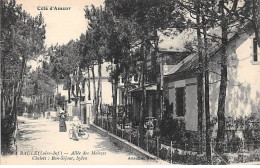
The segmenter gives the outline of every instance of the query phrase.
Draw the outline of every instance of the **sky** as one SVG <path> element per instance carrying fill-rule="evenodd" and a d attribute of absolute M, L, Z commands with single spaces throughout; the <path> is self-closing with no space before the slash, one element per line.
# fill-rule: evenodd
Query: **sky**
<path fill-rule="evenodd" d="M 37 15 L 41 12 L 44 18 L 44 21 L 46 25 L 46 35 L 45 44 L 48 49 L 51 45 L 62 44 L 66 44 L 72 39 L 74 40 L 79 38 L 81 33 L 85 33 L 87 28 L 88 22 L 85 16 L 84 10 L 85 6 L 89 6 L 92 4 L 95 6 L 103 5 L 103 0 L 16 0 L 16 4 L 22 4 L 22 9 L 31 15 L 35 17 Z M 31 60 L 28 62 L 28 66 L 31 66 L 31 70 L 36 70 L 36 68 L 40 66 L 40 60 L 44 57 L 40 56 L 35 60 Z M 70 7 L 70 10 L 50 10 L 50 7 Z M 49 10 L 38 10 L 44 8 Z"/>
<path fill-rule="evenodd" d="M 88 22 L 85 18 L 84 9 L 86 5 L 90 6 L 92 4 L 96 6 L 99 6 L 103 4 L 103 0 L 16 0 L 17 4 L 22 4 L 22 8 L 32 16 L 37 16 L 41 11 L 46 25 L 46 34 L 45 45 L 50 48 L 51 44 L 55 45 L 56 43 L 60 44 L 64 44 L 68 43 L 71 39 L 75 39 L 79 38 L 80 34 L 86 32 Z M 50 10 L 50 7 L 54 6 L 59 7 L 70 7 L 70 10 Z M 47 6 L 48 10 L 38 10 L 38 8 L 42 8 Z"/>

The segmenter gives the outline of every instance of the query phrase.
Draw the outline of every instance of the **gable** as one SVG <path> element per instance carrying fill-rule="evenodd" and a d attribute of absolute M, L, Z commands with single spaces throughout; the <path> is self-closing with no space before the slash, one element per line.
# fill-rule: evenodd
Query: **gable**
<path fill-rule="evenodd" d="M 170 73 L 167 74 L 170 75 L 178 74 L 185 71 L 195 71 L 198 67 L 198 57 L 197 53 L 195 53 L 188 56 L 191 58 L 184 63 L 180 63 L 178 69 Z M 243 34 L 249 36 L 253 34 L 253 30 L 251 29 L 246 32 L 242 34 L 238 33 L 240 32 L 235 33 L 231 33 L 229 36 L 228 50 L 227 53 L 228 55 L 232 55 L 234 51 L 234 50 L 231 49 L 234 49 L 234 43 L 238 43 L 235 46 L 243 44 L 246 39 L 243 35 Z M 220 60 L 220 54 L 217 53 L 221 53 L 221 46 L 220 42 L 213 42 L 209 47 L 208 51 L 211 51 L 210 56 L 210 61 Z M 217 35 L 218 33 L 219 35 L 219 30 L 215 30 L 210 33 Z M 236 31 L 238 31 L 237 29 Z M 217 57 L 219 58 L 216 58 Z"/>

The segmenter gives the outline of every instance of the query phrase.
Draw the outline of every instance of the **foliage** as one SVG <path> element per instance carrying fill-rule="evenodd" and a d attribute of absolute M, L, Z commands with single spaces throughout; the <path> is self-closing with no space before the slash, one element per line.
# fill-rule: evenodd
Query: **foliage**
<path fill-rule="evenodd" d="M 198 55 L 202 57 L 202 48 L 207 54 L 207 31 L 215 27 L 221 27 L 222 35 L 218 42 L 222 44 L 223 50 L 221 62 L 221 86 L 218 106 L 218 136 L 217 141 L 223 141 L 226 128 L 230 126 L 225 117 L 225 102 L 227 78 L 227 49 L 228 35 L 231 31 L 229 27 L 248 23 L 252 26 L 259 41 L 259 21 L 257 17 L 259 5 L 256 0 L 241 1 L 237 0 L 227 1 L 223 0 L 217 1 L 196 0 L 190 1 L 168 0 L 105 0 L 105 7 L 85 6 L 85 17 L 89 22 L 86 33 L 81 35 L 78 40 L 71 40 L 68 44 L 51 46 L 48 50 L 49 61 L 42 61 L 42 68 L 30 72 L 26 66 L 28 60 L 37 58 L 42 52 L 44 47 L 45 31 L 44 19 L 40 14 L 34 18 L 22 10 L 22 6 L 16 4 L 15 0 L 4 0 L 2 4 L 1 17 L 2 15 L 1 36 L 3 42 L 1 46 L 1 75 L 3 79 L 1 85 L 1 103 L 3 107 L 0 114 L 4 117 L 11 115 L 16 122 L 16 116 L 22 106 L 21 101 L 21 96 L 31 97 L 33 108 L 37 108 L 40 113 L 46 103 L 46 98 L 52 99 L 54 87 L 57 83 L 67 83 L 69 101 L 71 92 L 77 102 L 81 100 L 83 90 L 80 84 L 85 85 L 86 79 L 82 73 L 86 70 L 88 74 L 88 83 L 90 91 L 90 74 L 89 70 L 91 67 L 94 90 L 94 107 L 97 115 L 102 103 L 101 65 L 104 61 L 111 62 L 110 70 L 110 80 L 113 85 L 113 127 L 116 123 L 117 90 L 120 76 L 125 80 L 125 92 L 131 87 L 129 79 L 131 75 L 140 75 L 139 85 L 142 89 L 142 106 L 139 121 L 142 130 L 143 124 L 143 116 L 146 112 L 144 85 L 148 80 L 148 74 L 153 74 L 151 82 L 157 83 L 156 104 L 156 116 L 160 105 L 160 90 L 158 58 L 159 46 L 159 38 L 157 32 L 170 28 L 176 28 L 181 31 L 190 27 L 198 29 L 197 36 L 201 35 L 201 29 L 204 33 L 204 44 L 198 42 Z M 185 142 L 193 136 L 185 130 L 185 122 L 173 118 L 173 107 L 166 102 L 166 110 L 163 115 L 160 127 L 161 135 L 167 139 L 174 141 Z M 237 126 L 244 122 L 244 139 L 249 140 L 259 140 L 260 133 L 256 129 L 259 120 L 252 116 L 245 119 L 238 118 L 235 122 Z M 55 99 L 59 106 L 64 106 L 65 98 L 58 94 Z M 96 90 L 94 66 L 98 65 L 98 86 Z M 148 55 L 152 57 L 152 70 L 147 69 Z M 238 141 L 237 137 L 233 137 L 230 141 Z M 198 62 L 203 65 L 206 59 Z M 203 39 L 198 37 L 198 41 Z"/>
<path fill-rule="evenodd" d="M 245 140 L 248 141 L 260 141 L 260 129 L 259 131 L 260 123 L 260 116 L 256 114 L 252 114 L 246 118 L 245 121 L 245 128 L 243 132 Z"/>
<path fill-rule="evenodd" d="M 57 94 L 55 97 L 55 101 L 58 106 L 63 108 L 66 102 L 65 97 L 66 96 L 61 96 L 61 94 Z"/>
<path fill-rule="evenodd" d="M 65 45 L 60 45 L 52 46 L 49 48 L 49 52 L 48 54 L 50 58 L 51 78 L 55 79 L 56 83 L 66 83 L 66 85 L 68 89 L 68 101 L 70 104 L 70 94 L 72 93 L 76 99 L 76 104 L 78 100 L 79 100 L 81 91 L 79 85 L 83 80 L 81 65 L 82 65 L 82 57 L 81 59 L 82 53 L 82 49 L 79 41 L 77 40 L 71 40 Z M 71 87 L 76 86 L 74 90 Z"/>
<path fill-rule="evenodd" d="M 207 160 L 206 156 L 202 155 L 188 154 L 189 153 L 184 154 L 180 154 L 178 150 L 172 151 L 172 156 L 170 150 L 171 149 L 161 148 L 159 152 L 161 152 L 160 153 L 159 157 L 164 160 L 167 160 L 168 162 L 173 161 L 171 162 L 180 164 L 197 165 L 202 165 L 207 164 Z"/>
<path fill-rule="evenodd" d="M 31 16 L 23 10 L 21 5 L 17 5 L 15 0 L 2 0 L 1 3 L 1 80 L 1 117 L 2 115 L 1 123 L 6 123 L 10 122 L 11 127 L 16 128 L 16 124 L 17 116 L 19 108 L 21 102 L 21 98 L 22 90 L 24 82 L 24 75 L 28 70 L 26 67 L 28 60 L 35 58 L 38 54 L 42 53 L 44 47 L 45 31 L 45 26 L 43 18 L 41 14 L 40 14 L 35 17 Z M 6 135 L 2 132 L 1 136 L 6 138 L 1 140 L 1 146 L 6 146 L 4 147 L 10 148 L 10 141 L 12 141 L 12 134 Z M 10 125 L 6 125 L 2 124 L 2 129 L 7 129 Z M 2 149 L 2 153 L 8 152 L 7 148 Z M 6 119 L 9 122 L 5 122 Z"/>
<path fill-rule="evenodd" d="M 51 73 L 49 64 L 46 63 L 48 62 L 42 61 L 42 67 L 38 67 L 34 72 L 34 70 L 30 72 L 26 75 L 25 82 L 25 86 L 23 87 L 22 94 L 24 97 L 29 98 L 31 100 L 29 104 L 32 104 L 34 112 L 40 113 L 48 109 L 47 104 L 50 104 L 50 100 L 53 99 L 54 92 L 56 85 L 55 81 L 52 79 L 50 73 Z"/>
<path fill-rule="evenodd" d="M 243 134 L 241 138 L 243 138 L 244 141 L 251 141 L 249 142 L 255 141 L 259 141 L 260 139 L 259 124 L 260 126 L 260 118 L 258 114 L 257 113 L 253 113 L 248 116 L 232 117 L 226 117 L 226 133 L 224 134 L 229 134 L 229 132 L 234 132 L 230 137 L 225 139 L 226 142 L 235 141 L 240 141 L 235 135 L 234 133 L 240 131 L 242 131 Z M 213 126 L 214 128 L 217 122 L 217 118 L 214 118 L 210 121 L 212 121 L 211 126 L 212 132 L 214 131 Z"/>
<path fill-rule="evenodd" d="M 166 109 L 163 114 L 160 127 L 161 133 L 161 135 L 167 138 L 167 140 L 168 138 L 169 140 L 172 135 L 173 129 L 172 130 L 173 120 L 173 115 L 172 117 L 173 111 L 173 104 L 169 105 L 168 101 L 166 100 L 165 106 L 166 104 Z"/>
<path fill-rule="evenodd" d="M 26 64 L 29 59 L 35 58 L 37 54 L 42 52 L 45 36 L 45 27 L 42 15 L 41 14 L 35 17 L 31 17 L 29 14 L 22 10 L 22 6 L 16 4 L 15 0 L 9 1 L 2 1 L 3 5 L 1 13 L 2 17 L 2 28 L 1 35 L 3 42 L 1 49 L 2 56 L 1 59 L 1 63 L 2 67 L 1 72 L 3 80 L 2 86 L 2 90 L 3 100 L 7 110 L 10 105 L 14 104 L 14 106 L 19 103 L 19 98 L 21 95 L 21 91 L 23 84 L 24 75 L 26 71 Z M 11 107 L 12 111 L 1 111 L 2 116 L 4 113 L 7 115 L 14 113 L 15 108 Z M 14 99 L 15 103 L 10 102 Z M 14 88 L 14 93 L 11 88 Z"/>
<path fill-rule="evenodd" d="M 167 139 L 171 141 L 183 142 L 186 140 L 185 135 L 185 124 L 183 121 L 176 119 L 174 119 L 172 115 L 173 115 L 173 107 L 172 103 L 171 105 L 166 106 L 166 110 L 163 115 L 162 117 L 161 126 L 160 124 L 161 136 L 162 136 Z"/>

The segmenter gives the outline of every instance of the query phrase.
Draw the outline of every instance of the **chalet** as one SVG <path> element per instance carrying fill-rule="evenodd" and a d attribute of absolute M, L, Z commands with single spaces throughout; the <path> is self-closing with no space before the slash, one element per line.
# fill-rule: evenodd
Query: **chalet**
<path fill-rule="evenodd" d="M 244 29 L 232 27 L 228 36 L 228 44 L 227 48 L 228 60 L 228 79 L 226 101 L 225 112 L 226 117 L 230 116 L 235 117 L 246 116 L 256 112 L 259 116 L 260 108 L 260 58 L 259 54 L 260 50 L 255 38 L 255 34 L 252 28 Z M 197 89 L 197 80 L 198 58 L 197 54 L 195 52 L 191 54 L 178 64 L 164 76 L 165 99 L 167 99 L 172 106 L 173 118 L 185 121 L 185 129 L 191 131 L 197 131 L 198 127 L 198 112 Z M 221 49 L 220 42 L 215 41 L 217 39 L 211 39 L 209 47 L 209 55 L 210 59 L 209 63 L 210 97 L 210 109 L 211 117 L 216 117 L 217 113 L 220 79 L 220 68 Z M 221 28 L 214 28 L 208 32 L 213 36 L 221 37 Z"/>
<path fill-rule="evenodd" d="M 146 101 L 146 113 L 143 114 L 143 117 L 148 120 L 152 120 L 156 118 L 156 103 L 157 81 L 161 79 L 161 84 L 163 84 L 163 76 L 169 72 L 172 69 L 180 62 L 184 59 L 189 55 L 190 52 L 187 48 L 186 50 L 174 47 L 173 42 L 172 44 L 173 39 L 177 38 L 181 38 L 184 34 L 184 32 L 179 34 L 178 30 L 169 30 L 171 31 L 158 32 L 159 40 L 159 56 L 155 60 L 155 55 L 153 44 L 150 49 L 147 59 L 146 69 L 147 69 L 146 77 L 144 86 Z M 131 98 L 130 103 L 131 101 L 131 120 L 134 125 L 139 125 L 140 120 L 141 120 L 140 116 L 140 112 L 142 107 L 142 95 L 144 94 L 141 86 L 139 85 L 138 87 L 134 88 L 129 91 Z M 161 94 L 163 93 L 163 89 L 161 86 Z M 139 74 L 140 77 L 143 74 Z M 156 77 L 160 76 L 160 78 Z"/>

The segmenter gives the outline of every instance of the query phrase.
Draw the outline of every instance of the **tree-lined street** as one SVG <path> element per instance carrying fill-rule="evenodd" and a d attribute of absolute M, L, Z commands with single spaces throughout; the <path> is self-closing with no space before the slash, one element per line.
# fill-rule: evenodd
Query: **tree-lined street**
<path fill-rule="evenodd" d="M 36 120 L 30 119 L 23 117 L 18 117 L 19 129 L 19 133 L 18 137 L 17 142 L 18 155 L 8 156 L 2 158 L 2 164 L 70 164 L 167 164 L 167 162 L 161 162 L 149 160 L 144 160 L 145 158 L 141 156 L 136 155 L 125 150 L 119 148 L 109 141 L 108 137 L 104 137 L 91 130 L 88 130 L 89 134 L 89 139 L 80 139 L 79 141 L 75 141 L 69 138 L 68 132 L 59 132 L 59 122 L 48 119 L 40 119 Z M 51 155 L 53 154 L 45 155 L 24 155 L 27 153 L 36 152 L 34 151 L 45 152 L 58 152 L 62 151 L 62 155 Z M 72 155 L 73 151 L 77 152 L 81 152 L 78 156 L 79 158 L 77 159 L 77 155 Z M 67 122 L 68 130 L 71 122 Z M 62 156 L 65 157 L 61 160 L 56 159 L 62 157 Z M 74 157 L 74 160 L 70 160 L 69 157 Z M 83 154 L 84 152 L 88 152 L 88 154 Z"/>
<path fill-rule="evenodd" d="M 104 0 L 96 4 L 79 3 L 81 12 L 71 7 L 60 7 L 54 12 L 60 12 L 56 24 L 50 16 L 54 10 L 46 5 L 31 10 L 13 0 L 2 0 L 1 7 L 0 109 L 1 115 L 1 155 L 8 155 L 4 161 L 12 165 L 11 158 L 17 158 L 15 163 L 64 163 L 64 158 L 66 163 L 93 164 L 154 164 L 158 162 L 144 160 L 115 146 L 107 139 L 90 130 L 90 139 L 75 141 L 69 139 L 68 134 L 57 127 L 67 119 L 68 130 L 72 119 L 78 118 L 81 123 L 98 126 L 164 160 L 170 162 L 175 161 L 185 164 L 227 164 L 234 161 L 241 162 L 259 160 L 260 128 L 260 97 L 259 80 L 251 79 L 259 75 L 260 56 L 259 19 L 260 0 L 221 0 L 215 1 L 195 0 Z M 76 33 L 78 37 L 69 29 L 52 32 L 52 36 L 47 35 L 65 19 L 70 28 L 81 27 Z M 54 150 L 52 156 L 31 156 L 30 151 L 45 151 L 45 154 Z M 80 161 L 70 155 L 73 151 L 83 157 Z M 77 18 L 83 19 L 80 24 L 70 25 Z M 55 156 L 57 151 L 63 153 L 61 158 Z M 59 44 L 57 38 L 63 38 L 67 38 Z M 221 160 L 217 163 L 212 161 L 216 158 Z M 51 0 L 46 0 L 48 4 L 53 5 Z M 236 156 L 228 157 L 234 152 Z"/>

